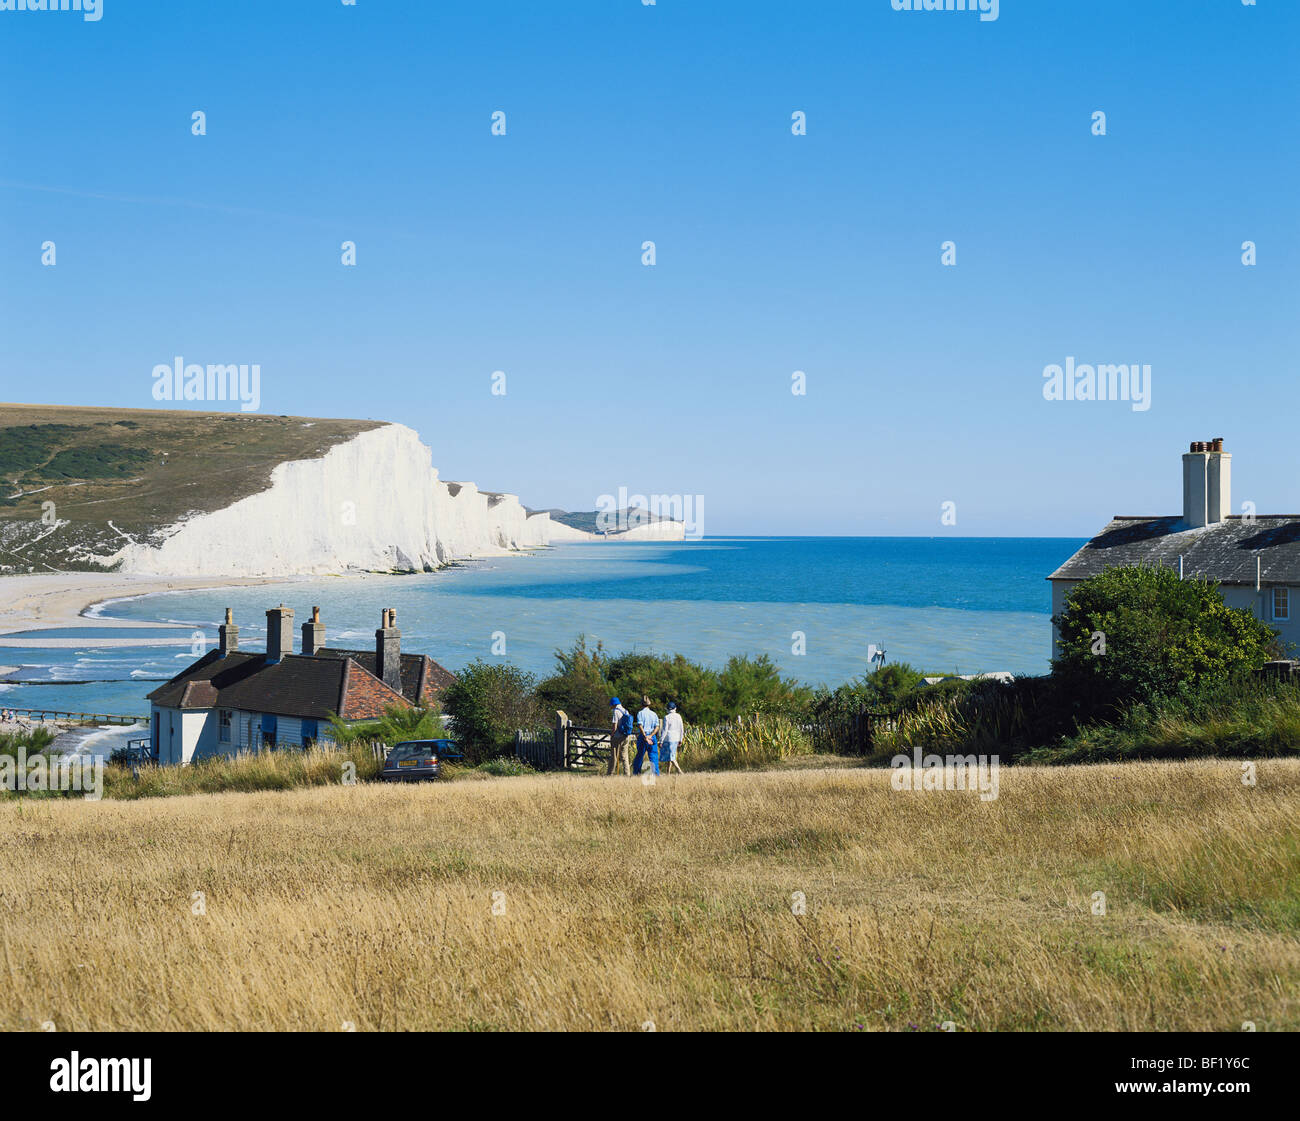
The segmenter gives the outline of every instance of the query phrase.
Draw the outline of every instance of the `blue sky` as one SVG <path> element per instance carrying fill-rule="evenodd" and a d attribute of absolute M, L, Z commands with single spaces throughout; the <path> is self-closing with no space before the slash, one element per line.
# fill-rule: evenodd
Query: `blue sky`
<path fill-rule="evenodd" d="M 1112 514 L 1179 510 L 1179 454 L 1190 440 L 1223 436 L 1234 455 L 1234 504 L 1251 499 L 1260 513 L 1300 511 L 1298 396 L 1300 5 L 1287 0 L 1002 1 L 996 22 L 963 12 L 893 12 L 889 0 L 813 3 L 574 0 L 455 3 L 106 0 L 98 23 L 72 13 L 0 12 L 0 399 L 153 408 L 151 369 L 169 361 L 260 363 L 263 412 L 401 420 L 422 433 L 443 476 L 518 493 L 528 505 L 591 509 L 600 493 L 703 494 L 707 533 L 1089 535 Z M 1044 401 L 1043 368 L 1066 360 L 1152 365 L 1152 403 Z M 340 265 L 342 241 L 357 243 L 357 267 Z M 807 373 L 807 396 L 790 393 L 792 371 Z M 943 241 L 957 243 L 956 267 L 940 264 Z M 193 111 L 207 113 L 207 136 L 191 135 Z M 793 111 L 807 113 L 807 136 L 791 135 Z M 1093 111 L 1107 113 L 1107 136 L 1091 135 Z M 43 241 L 57 243 L 57 265 L 41 266 Z M 1258 264 L 1241 265 L 1245 240 L 1258 244 Z M 494 370 L 506 371 L 506 396 L 490 393 Z M 641 265 L 644 240 L 657 244 L 656 266 Z M 506 112 L 506 136 L 490 134 L 496 110 Z M 942 503 L 951 501 L 958 524 L 941 526 Z"/>

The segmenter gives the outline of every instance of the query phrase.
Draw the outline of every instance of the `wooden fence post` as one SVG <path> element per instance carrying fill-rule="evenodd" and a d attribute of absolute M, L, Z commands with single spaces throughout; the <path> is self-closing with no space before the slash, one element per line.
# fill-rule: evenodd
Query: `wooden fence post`
<path fill-rule="evenodd" d="M 567 770 L 569 765 L 568 752 L 568 738 L 567 729 L 569 722 L 567 714 L 562 711 L 556 710 L 554 755 L 558 758 L 561 768 Z"/>

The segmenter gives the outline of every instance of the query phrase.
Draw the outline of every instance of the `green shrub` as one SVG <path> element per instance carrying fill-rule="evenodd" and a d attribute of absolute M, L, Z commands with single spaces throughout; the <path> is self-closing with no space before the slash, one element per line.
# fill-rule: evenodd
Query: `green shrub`
<path fill-rule="evenodd" d="M 50 789 L 46 790 L 16 789 L 17 762 L 20 750 L 24 753 L 24 758 L 29 761 L 38 756 L 43 756 L 53 768 L 61 757 L 48 750 L 56 737 L 52 731 L 42 726 L 35 727 L 0 733 L 0 756 L 14 760 L 14 764 L 6 764 L 14 771 L 15 785 L 11 787 L 6 784 L 0 785 L 0 800 L 14 797 L 31 799 L 74 797 L 79 798 L 83 796 L 83 790 Z"/>
<path fill-rule="evenodd" d="M 1053 662 L 1053 675 L 1074 701 L 1080 723 L 1113 717 L 1133 703 L 1149 703 L 1227 680 L 1235 674 L 1256 669 L 1278 652 L 1276 633 L 1246 610 L 1227 607 L 1216 583 L 1199 579 L 1182 579 L 1168 567 L 1114 567 L 1073 587 L 1066 598 L 1063 611 L 1053 619 L 1059 630 L 1058 658 Z"/>
<path fill-rule="evenodd" d="M 15 477 L 25 471 L 38 466 L 52 456 L 63 437 L 78 430 L 75 426 L 58 424 L 0 427 L 0 476 L 7 478 Z"/>
<path fill-rule="evenodd" d="M 456 680 L 442 692 L 442 706 L 454 723 L 453 738 L 469 764 L 475 764 L 512 750 L 515 730 L 534 728 L 550 721 L 543 713 L 534 695 L 535 677 L 508 663 L 489 663 L 480 659 L 461 670 Z"/>
<path fill-rule="evenodd" d="M 9 732 L 0 732 L 0 754 L 16 758 L 21 747 L 29 757 L 34 754 L 45 752 L 55 738 L 54 733 L 41 725 L 28 729 L 22 729 Z"/>
<path fill-rule="evenodd" d="M 91 446 L 78 446 L 61 450 L 42 466 L 29 472 L 29 476 L 39 478 L 104 479 L 117 479 L 128 478 L 139 473 L 140 469 L 151 462 L 152 456 L 147 450 L 135 448 L 124 448 L 111 444 Z"/>
<path fill-rule="evenodd" d="M 588 650 L 585 637 L 581 634 L 570 651 L 555 650 L 556 672 L 536 686 L 535 694 L 539 710 L 550 718 L 555 711 L 563 711 L 577 724 L 588 726 L 602 726 L 609 721 L 608 701 L 613 694 L 608 679 L 608 658 L 599 642 L 593 650 Z"/>
<path fill-rule="evenodd" d="M 632 712 L 640 708 L 642 695 L 649 695 L 661 714 L 669 700 L 676 700 L 684 717 L 705 726 L 757 712 L 796 714 L 805 710 L 813 698 L 812 690 L 791 678 L 784 678 L 766 654 L 756 657 L 734 656 L 719 670 L 696 663 L 679 654 L 627 653 L 611 657 L 600 644 L 588 651 L 584 637 L 579 637 L 571 651 L 556 651 L 556 672 L 537 686 L 536 697 L 548 721 L 556 710 L 564 711 L 575 723 L 602 727 L 609 721 L 609 698 L 618 695 Z"/>
<path fill-rule="evenodd" d="M 1049 763 L 1086 763 L 1151 758 L 1286 756 L 1300 754 L 1300 686 L 1242 676 L 1169 697 L 1132 705 L 1112 723 L 1090 725 L 1052 745 L 1030 752 L 1026 761 Z"/>
<path fill-rule="evenodd" d="M 853 715 L 861 711 L 894 711 L 922 688 L 924 674 L 906 662 L 884 664 L 863 676 L 832 689 L 824 687 L 817 690 L 807 708 L 807 718 L 813 722 L 826 722 Z"/>
<path fill-rule="evenodd" d="M 387 708 L 382 719 L 356 724 L 346 724 L 335 715 L 330 716 L 333 740 L 340 745 L 378 741 L 390 745 L 407 740 L 436 739 L 445 737 L 441 715 L 436 705 L 425 708 L 407 708 L 395 705 Z"/>

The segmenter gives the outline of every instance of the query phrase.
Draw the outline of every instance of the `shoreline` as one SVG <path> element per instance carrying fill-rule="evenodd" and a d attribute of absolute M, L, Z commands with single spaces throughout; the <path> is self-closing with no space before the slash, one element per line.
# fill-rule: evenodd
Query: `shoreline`
<path fill-rule="evenodd" d="M 161 621 L 122 619 L 102 616 L 97 612 L 113 604 L 160 593 L 176 591 L 222 590 L 227 588 L 289 584 L 321 578 L 320 573 L 253 577 L 211 575 L 188 577 L 92 572 L 56 572 L 0 575 L 0 649 L 54 649 L 189 645 L 192 626 Z M 114 630 L 176 630 L 177 638 L 120 636 L 42 637 L 30 633 L 66 628 Z M 457 568 L 496 558 L 498 554 L 464 556 L 441 567 Z M 349 572 L 330 574 L 332 578 L 361 578 L 368 575 L 407 575 L 403 573 Z M 529 555 L 552 546 L 538 546 L 515 550 L 502 550 L 501 555 Z"/>
<path fill-rule="evenodd" d="M 189 637 L 163 638 L 110 636 L 73 638 L 59 637 L 44 638 L 26 633 L 72 628 L 112 630 L 165 629 L 187 633 L 193 628 L 171 623 L 105 618 L 90 612 L 107 604 L 167 591 L 202 590 L 292 582 L 295 577 L 173 577 L 87 572 L 0 575 L 0 648 L 42 649 L 171 645 L 172 641 L 188 644 Z"/>

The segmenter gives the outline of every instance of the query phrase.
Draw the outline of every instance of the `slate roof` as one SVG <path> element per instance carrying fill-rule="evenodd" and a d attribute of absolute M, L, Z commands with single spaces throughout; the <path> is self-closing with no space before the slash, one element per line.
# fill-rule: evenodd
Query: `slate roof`
<path fill-rule="evenodd" d="M 1271 584 L 1300 584 L 1300 515 L 1258 515 L 1249 521 L 1234 515 L 1220 522 L 1196 529 L 1186 528 L 1180 517 L 1117 517 L 1047 578 L 1051 580 L 1084 580 L 1114 566 L 1147 565 L 1177 568 L 1182 555 L 1185 575 L 1205 577 L 1222 584 L 1255 584 L 1257 552 L 1261 558 L 1261 580 Z"/>
<path fill-rule="evenodd" d="M 219 650 L 213 650 L 148 695 L 149 700 L 162 707 L 181 709 L 227 708 L 294 717 L 325 720 L 333 712 L 348 721 L 381 717 L 386 706 L 402 703 L 405 699 L 348 657 L 317 657 L 287 654 L 279 663 L 268 663 L 265 654 L 234 652 L 222 657 Z"/>
<path fill-rule="evenodd" d="M 425 655 L 402 653 L 401 660 L 402 693 L 409 702 L 418 706 L 428 706 L 440 691 L 455 680 L 455 675 Z M 323 647 L 316 652 L 318 657 L 351 659 L 372 675 L 378 677 L 378 663 L 376 650 L 357 650 Z"/>

